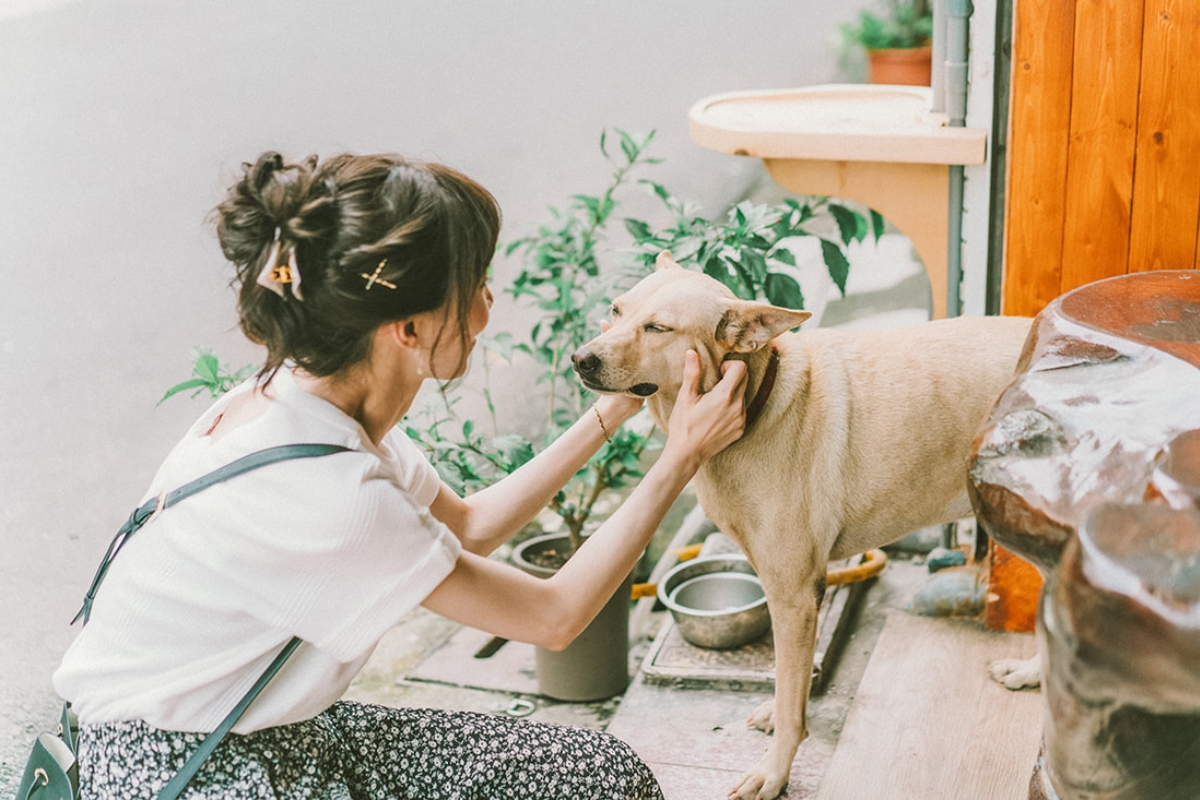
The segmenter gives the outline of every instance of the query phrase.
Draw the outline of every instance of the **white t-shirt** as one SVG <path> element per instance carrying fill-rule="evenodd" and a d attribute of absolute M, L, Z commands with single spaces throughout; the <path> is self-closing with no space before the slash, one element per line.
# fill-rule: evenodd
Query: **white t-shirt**
<path fill-rule="evenodd" d="M 462 545 L 428 510 L 441 485 L 434 469 L 408 437 L 393 431 L 376 448 L 359 424 L 333 405 L 301 390 L 285 367 L 271 380 L 268 411 L 215 439 L 204 434 L 234 398 L 255 388 L 253 380 L 228 393 L 203 415 L 164 461 L 145 498 L 169 491 L 252 452 L 281 444 L 328 443 L 350 447 L 353 452 L 279 462 L 228 480 L 183 500 L 137 532 L 114 560 L 95 601 L 90 617 L 53 677 L 54 687 L 86 724 L 137 719 L 164 730 L 209 732 L 216 727 L 293 636 L 305 640 L 233 730 L 242 733 L 311 718 L 339 699 L 385 633 L 414 608 L 452 571 Z"/>

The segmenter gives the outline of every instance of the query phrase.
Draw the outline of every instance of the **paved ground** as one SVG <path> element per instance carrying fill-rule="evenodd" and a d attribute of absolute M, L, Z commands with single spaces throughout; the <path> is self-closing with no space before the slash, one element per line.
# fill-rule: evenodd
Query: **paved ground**
<path fill-rule="evenodd" d="M 655 685 L 636 674 L 624 696 L 594 703 L 562 703 L 528 693 L 461 686 L 462 671 L 450 669 L 440 680 L 411 677 L 417 666 L 456 634 L 458 627 L 420 610 L 389 634 L 349 691 L 347 698 L 391 705 L 441 708 L 503 714 L 514 708 L 524 716 L 532 704 L 530 719 L 604 729 L 629 742 L 652 765 L 668 800 L 697 800 L 722 797 L 743 770 L 752 764 L 769 742 L 763 733 L 746 727 L 745 720 L 757 705 L 771 697 L 770 692 L 696 688 L 686 689 Z M 792 786 L 785 797 L 812 797 L 832 755 L 856 690 L 888 613 L 906 613 L 913 594 L 926 584 L 929 574 L 919 560 L 902 554 L 893 558 L 882 576 L 871 585 L 853 617 L 853 633 L 835 666 L 827 689 L 810 703 L 810 734 L 793 769 Z M 533 648 L 522 649 L 499 669 L 533 673 Z M 666 621 L 664 612 L 654 612 L 644 629 L 651 638 Z M 496 676 L 493 683 L 521 682 L 529 676 Z M 650 642 L 644 637 L 634 647 L 644 655 Z"/>

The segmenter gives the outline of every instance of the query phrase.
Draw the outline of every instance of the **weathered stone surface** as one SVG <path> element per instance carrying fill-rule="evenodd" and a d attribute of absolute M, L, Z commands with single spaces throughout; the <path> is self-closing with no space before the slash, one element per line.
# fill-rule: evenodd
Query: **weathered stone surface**
<path fill-rule="evenodd" d="M 1048 707 L 1043 760 L 1031 785 L 1031 796 L 1119 799 L 1200 798 L 1200 485 L 1200 273 L 1183 271 L 1135 274 L 1094 283 L 1060 297 L 1038 316 L 1015 381 L 1003 395 L 976 441 L 968 482 L 981 527 L 998 543 L 1036 565 L 1046 581 L 1037 627 Z"/>

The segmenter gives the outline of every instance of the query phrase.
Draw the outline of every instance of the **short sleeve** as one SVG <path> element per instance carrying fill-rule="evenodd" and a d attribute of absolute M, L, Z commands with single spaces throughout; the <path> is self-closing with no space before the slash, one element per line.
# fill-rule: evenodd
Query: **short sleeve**
<path fill-rule="evenodd" d="M 388 446 L 395 457 L 395 467 L 398 479 L 405 488 L 421 506 L 427 507 L 432 504 L 440 489 L 441 480 L 436 470 L 419 446 L 406 435 L 395 428 L 387 435 Z"/>

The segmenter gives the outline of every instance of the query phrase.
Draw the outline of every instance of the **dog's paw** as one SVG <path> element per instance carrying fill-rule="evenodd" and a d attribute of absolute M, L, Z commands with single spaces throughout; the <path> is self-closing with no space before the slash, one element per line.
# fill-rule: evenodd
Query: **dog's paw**
<path fill-rule="evenodd" d="M 774 718 L 775 703 L 773 699 L 763 703 L 755 709 L 747 721 L 747 727 L 757 728 L 768 734 L 773 733 L 775 727 Z"/>
<path fill-rule="evenodd" d="M 1009 689 L 1014 691 L 1026 688 L 1036 688 L 1040 686 L 1040 659 L 1036 656 L 1030 659 L 1002 659 L 992 662 L 989 666 L 989 674 L 992 679 L 1000 683 Z"/>
<path fill-rule="evenodd" d="M 744 774 L 737 786 L 728 793 L 728 799 L 733 800 L 775 800 L 783 790 L 787 783 L 787 774 L 774 778 L 767 775 L 760 767 L 756 768 Z"/>

